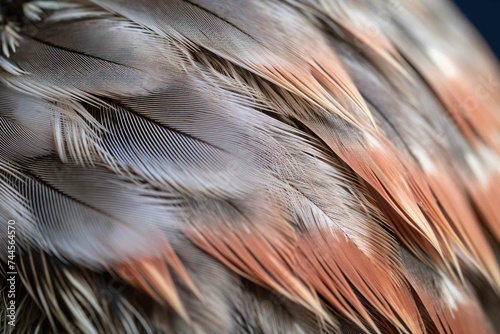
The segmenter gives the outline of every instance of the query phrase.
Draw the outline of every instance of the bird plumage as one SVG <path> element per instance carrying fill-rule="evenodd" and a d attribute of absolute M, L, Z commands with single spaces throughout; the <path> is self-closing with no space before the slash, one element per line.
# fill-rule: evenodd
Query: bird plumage
<path fill-rule="evenodd" d="M 5 230 L 9 220 L 16 221 L 16 263 L 19 273 L 15 333 L 493 333 L 499 304 L 500 172 L 500 71 L 491 54 L 452 6 L 443 1 L 315 0 L 104 0 L 28 1 L 10 0 L 0 11 L 0 188 L 0 219 Z M 8 333 L 7 311 L 2 309 L 0 325 Z M 1 252 L 2 275 L 6 277 L 7 255 Z M 7 232 L 0 236 L 0 247 L 7 249 Z M 6 301 L 6 284 L 1 293 Z"/>

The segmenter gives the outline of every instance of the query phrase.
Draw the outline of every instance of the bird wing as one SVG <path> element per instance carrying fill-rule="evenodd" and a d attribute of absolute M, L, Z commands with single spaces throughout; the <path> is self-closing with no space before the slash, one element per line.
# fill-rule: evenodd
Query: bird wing
<path fill-rule="evenodd" d="M 500 283 L 498 259 L 500 180 L 499 68 L 480 41 L 449 4 L 441 1 L 411 1 L 243 0 L 77 0 L 61 5 L 51 1 L 25 3 L 25 12 L 44 14 L 43 22 L 35 27 L 25 26 L 14 35 L 4 28 L 3 50 L 17 46 L 0 59 L 0 214 L 4 227 L 10 218 L 18 224 L 18 261 L 22 284 L 21 303 L 27 311 L 18 317 L 21 332 L 50 331 L 97 333 L 230 333 L 234 332 L 291 333 L 489 333 L 493 328 L 478 295 L 485 289 L 495 295 Z M 0 244 L 7 246 L 7 235 L 3 235 Z"/>

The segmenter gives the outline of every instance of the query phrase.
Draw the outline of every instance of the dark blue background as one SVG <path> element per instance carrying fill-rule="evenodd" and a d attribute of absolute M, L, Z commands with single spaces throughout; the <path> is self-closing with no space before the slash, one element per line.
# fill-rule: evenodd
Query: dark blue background
<path fill-rule="evenodd" d="M 500 0 L 454 0 L 456 4 L 482 35 L 494 51 L 500 60 Z"/>

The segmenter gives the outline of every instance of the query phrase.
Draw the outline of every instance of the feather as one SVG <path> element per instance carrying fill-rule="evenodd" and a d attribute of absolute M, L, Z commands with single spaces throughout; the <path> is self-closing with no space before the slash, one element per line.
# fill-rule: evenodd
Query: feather
<path fill-rule="evenodd" d="M 18 328 L 25 333 L 443 333 L 494 332 L 480 295 L 500 287 L 498 256 L 499 165 L 498 68 L 477 38 L 449 6 L 441 1 L 410 2 L 303 0 L 228 1 L 190 0 L 69 0 L 62 3 L 51 1 L 18 1 L 0 12 L 0 221 L 16 220 L 19 278 Z M 2 282 L 0 296 L 7 301 L 7 286 Z M 478 86 L 482 96 L 462 102 L 462 96 L 476 96 Z M 467 43 L 472 46 L 468 56 L 459 47 Z M 0 236 L 0 246 L 5 248 L 9 239 Z M 0 308 L 2 329 L 6 313 Z"/>
<path fill-rule="evenodd" d="M 47 252 L 59 258 L 82 263 L 94 267 L 129 258 L 134 254 L 146 254 L 154 251 L 160 241 L 156 241 L 159 232 L 167 233 L 176 222 L 176 205 L 180 203 L 178 199 L 163 192 L 161 198 L 155 196 L 154 191 L 135 186 L 103 170 L 95 170 L 90 174 L 88 169 L 83 169 L 67 164 L 63 165 L 50 157 L 30 161 L 30 170 L 17 170 L 8 174 L 9 169 L 14 169 L 16 165 L 7 162 L 1 169 L 1 184 L 16 191 L 16 200 L 27 205 L 36 223 L 36 228 L 24 237 Z M 20 222 L 24 224 L 22 217 L 15 216 Z M 126 242 L 127 238 L 134 240 L 133 244 Z M 139 226 L 135 223 L 140 221 L 147 222 Z M 77 224 L 67 224 L 76 219 Z M 142 234 L 143 238 L 135 239 Z"/>

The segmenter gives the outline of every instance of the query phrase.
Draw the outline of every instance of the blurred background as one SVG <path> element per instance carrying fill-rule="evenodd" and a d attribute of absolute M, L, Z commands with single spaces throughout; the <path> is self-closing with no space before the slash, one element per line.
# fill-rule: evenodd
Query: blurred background
<path fill-rule="evenodd" d="M 467 18 L 468 18 L 489 44 L 496 54 L 498 59 L 500 59 L 500 0 L 453 0 Z"/>

